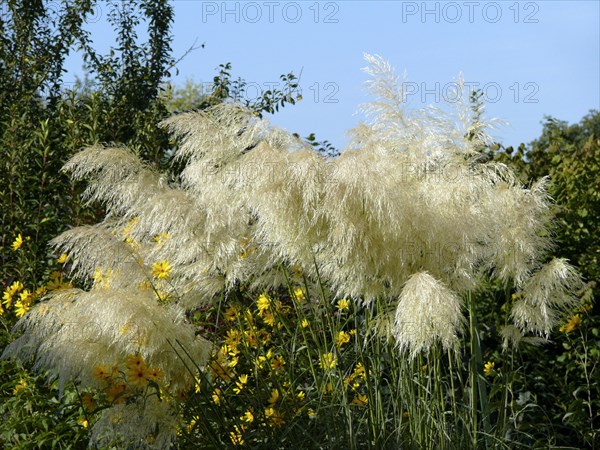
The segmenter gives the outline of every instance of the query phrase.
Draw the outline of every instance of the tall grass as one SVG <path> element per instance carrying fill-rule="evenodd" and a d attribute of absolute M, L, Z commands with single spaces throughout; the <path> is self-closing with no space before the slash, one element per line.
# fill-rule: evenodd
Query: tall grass
<path fill-rule="evenodd" d="M 313 448 L 484 448 L 511 446 L 519 442 L 509 383 L 499 389 L 493 361 L 483 361 L 478 305 L 490 278 L 515 291 L 508 304 L 505 327 L 500 330 L 509 348 L 550 334 L 564 312 L 575 305 L 582 280 L 565 259 L 548 260 L 552 224 L 545 180 L 524 187 L 506 165 L 483 161 L 478 151 L 488 143 L 480 105 L 458 102 L 455 116 L 433 109 L 406 112 L 401 82 L 383 59 L 369 56 L 370 89 L 378 99 L 365 106 L 368 122 L 353 129 L 353 140 L 341 155 L 328 159 L 292 134 L 273 127 L 246 107 L 227 102 L 202 112 L 183 113 L 162 123 L 181 142 L 173 156 L 183 169 L 171 178 L 124 148 L 91 147 L 75 155 L 65 166 L 75 180 L 88 180 L 87 199 L 104 204 L 107 218 L 95 225 L 74 228 L 58 236 L 52 243 L 68 256 L 70 273 L 86 288 L 55 291 L 23 317 L 17 327 L 24 332 L 6 351 L 6 355 L 35 358 L 37 367 L 49 370 L 62 381 L 73 380 L 81 389 L 93 420 L 91 444 L 163 448 L 175 439 L 205 447 L 242 446 L 280 449 L 300 445 Z M 463 99 L 461 82 L 455 85 Z"/>

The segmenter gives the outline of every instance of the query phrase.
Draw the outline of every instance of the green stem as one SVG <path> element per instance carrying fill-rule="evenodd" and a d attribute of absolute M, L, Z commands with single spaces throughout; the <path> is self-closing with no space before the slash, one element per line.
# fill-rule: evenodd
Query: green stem
<path fill-rule="evenodd" d="M 470 327 L 471 365 L 471 401 L 473 441 L 474 448 L 477 448 L 478 420 L 477 401 L 480 404 L 484 431 L 486 438 L 486 447 L 491 447 L 490 443 L 491 431 L 489 407 L 487 392 L 484 379 L 482 373 L 483 360 L 482 355 L 474 302 L 470 290 L 467 294 L 467 299 L 469 307 Z"/>

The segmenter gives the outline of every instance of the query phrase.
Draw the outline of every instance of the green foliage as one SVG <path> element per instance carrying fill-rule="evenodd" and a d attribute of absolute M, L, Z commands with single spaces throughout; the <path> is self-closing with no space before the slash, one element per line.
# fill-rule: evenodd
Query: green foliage
<path fill-rule="evenodd" d="M 0 414 L 2 421 L 0 428 L 0 447 L 14 449 L 86 449 L 89 438 L 86 420 L 77 395 L 76 391 L 69 389 L 61 396 L 58 388 L 58 381 L 48 386 L 45 374 L 31 375 L 23 368 L 12 364 L 6 361 L 0 361 L 0 370 L 4 380 L 0 386 Z"/>
<path fill-rule="evenodd" d="M 600 360 L 600 314 L 592 299 L 598 295 L 600 244 L 598 240 L 600 211 L 600 112 L 591 110 L 578 124 L 571 125 L 553 118 L 546 118 L 541 137 L 526 145 L 521 144 L 516 151 L 511 147 L 494 146 L 487 152 L 489 157 L 513 167 L 524 183 L 547 175 L 550 180 L 549 194 L 556 200 L 554 237 L 556 245 L 549 256 L 563 255 L 576 265 L 589 283 L 580 294 L 581 300 L 561 329 L 557 330 L 553 340 L 542 347 L 523 346 L 517 353 L 497 353 L 500 343 L 491 333 L 485 343 L 490 357 L 497 361 L 499 367 L 521 367 L 510 377 L 512 402 L 520 402 L 521 412 L 517 417 L 520 429 L 531 435 L 531 442 L 540 445 L 561 445 L 596 448 L 600 445 L 600 391 L 597 383 Z M 497 301 L 488 301 L 488 315 L 502 318 L 505 307 L 511 304 L 505 289 L 495 288 Z"/>

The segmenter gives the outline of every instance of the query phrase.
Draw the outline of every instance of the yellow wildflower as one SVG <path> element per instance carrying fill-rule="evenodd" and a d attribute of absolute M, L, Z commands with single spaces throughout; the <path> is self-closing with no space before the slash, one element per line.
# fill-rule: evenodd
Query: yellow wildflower
<path fill-rule="evenodd" d="M 225 312 L 225 319 L 230 322 L 233 322 L 237 320 L 237 315 L 239 312 L 239 308 L 233 307 L 235 306 L 230 306 Z"/>
<path fill-rule="evenodd" d="M 234 428 L 235 431 L 230 432 L 230 438 L 233 444 L 233 445 L 237 446 L 244 445 L 245 442 L 242 435 L 244 430 L 244 428 L 236 425 Z"/>
<path fill-rule="evenodd" d="M 19 281 L 14 281 L 8 289 L 11 294 L 13 295 L 19 292 L 24 289 L 24 285 Z"/>
<path fill-rule="evenodd" d="M 257 307 L 260 317 L 266 311 L 270 310 L 271 301 L 270 297 L 265 294 L 261 294 L 258 299 L 257 302 Z"/>
<path fill-rule="evenodd" d="M 278 411 L 272 407 L 267 407 L 269 408 L 265 408 L 265 417 L 271 424 L 272 425 L 278 426 L 283 424 L 284 422 L 283 415 Z"/>
<path fill-rule="evenodd" d="M 357 396 L 352 400 L 352 404 L 354 404 L 360 406 L 366 406 L 368 403 L 368 398 L 366 394 L 361 394 Z"/>
<path fill-rule="evenodd" d="M 32 303 L 33 299 L 33 295 L 28 289 L 24 289 L 19 295 L 19 301 L 23 304 L 28 306 Z"/>
<path fill-rule="evenodd" d="M 15 312 L 16 316 L 20 318 L 21 317 L 25 315 L 29 310 L 30 309 L 30 305 L 28 303 L 24 303 L 20 300 L 18 300 L 15 304 Z"/>
<path fill-rule="evenodd" d="M 111 371 L 104 365 L 97 365 L 93 370 L 92 374 L 94 378 L 99 379 L 97 380 L 103 381 L 107 379 L 111 376 Z"/>
<path fill-rule="evenodd" d="M 154 278 L 161 279 L 168 279 L 172 271 L 169 261 L 160 261 L 153 264 L 152 269 L 152 274 Z"/>
<path fill-rule="evenodd" d="M 493 374 L 495 366 L 495 363 L 490 361 L 489 361 L 485 363 L 483 370 L 485 374 L 485 375 L 489 375 Z"/>
<path fill-rule="evenodd" d="M 275 325 L 275 319 L 274 315 L 270 312 L 267 312 L 263 318 L 264 323 L 272 327 Z"/>
<path fill-rule="evenodd" d="M 11 292 L 7 290 L 5 290 L 3 294 L 2 301 L 2 302 L 6 307 L 8 309 L 12 306 L 13 298 L 13 294 L 11 294 Z"/>
<path fill-rule="evenodd" d="M 89 424 L 89 421 L 85 418 L 81 418 L 77 421 L 81 424 L 82 427 L 87 428 L 88 428 Z"/>
<path fill-rule="evenodd" d="M 236 382 L 236 387 L 233 389 L 236 394 L 239 394 L 244 388 L 248 381 L 248 375 L 246 374 L 241 374 Z"/>
<path fill-rule="evenodd" d="M 136 369 L 141 368 L 145 369 L 146 365 L 144 360 L 142 356 L 138 354 L 139 355 L 129 355 L 127 359 L 126 366 L 129 369 Z"/>
<path fill-rule="evenodd" d="M 25 379 L 21 378 L 20 378 L 19 382 L 15 387 L 13 391 L 13 395 L 17 395 L 18 393 L 19 392 L 28 385 Z"/>
<path fill-rule="evenodd" d="M 268 400 L 268 402 L 270 405 L 274 405 L 278 401 L 280 396 L 279 391 L 278 389 L 273 389 Z"/>
<path fill-rule="evenodd" d="M 62 253 L 58 258 L 57 261 L 58 264 L 63 264 L 67 261 L 68 257 L 66 253 Z"/>
<path fill-rule="evenodd" d="M 282 371 L 285 365 L 285 361 L 283 357 L 284 356 L 277 355 L 271 362 L 271 366 L 273 370 L 278 371 Z"/>
<path fill-rule="evenodd" d="M 251 410 L 247 410 L 244 414 L 244 415 L 240 417 L 241 420 L 246 422 L 248 423 L 252 423 L 254 420 L 254 416 Z"/>
<path fill-rule="evenodd" d="M 342 312 L 349 309 L 350 305 L 350 304 L 349 300 L 345 299 L 342 299 L 337 302 L 336 307 L 340 312 Z"/>
<path fill-rule="evenodd" d="M 316 413 L 312 408 L 309 408 L 307 412 L 309 419 L 315 419 L 317 414 Z"/>
<path fill-rule="evenodd" d="M 142 388 L 146 386 L 147 382 L 146 375 L 146 369 L 144 364 L 139 366 L 135 366 L 128 368 L 127 374 L 127 378 L 130 384 L 136 387 Z"/>
<path fill-rule="evenodd" d="M 156 382 L 160 380 L 164 375 L 164 372 L 158 368 L 150 368 L 146 370 L 146 376 L 149 381 L 153 381 Z M 197 387 L 198 389 L 198 384 Z"/>
<path fill-rule="evenodd" d="M 214 404 L 219 405 L 221 400 L 221 393 L 222 393 L 221 389 L 217 388 L 216 387 L 213 391 L 213 392 L 211 395 L 212 400 Z"/>
<path fill-rule="evenodd" d="M 303 289 L 299 287 L 298 287 L 294 289 L 294 295 L 297 301 L 299 302 L 303 302 L 306 298 L 306 297 L 305 293 Z"/>
<path fill-rule="evenodd" d="M 227 345 L 234 347 L 236 347 L 240 344 L 241 338 L 241 333 L 239 330 L 235 329 L 231 329 L 227 331 L 227 335 L 224 341 Z"/>
<path fill-rule="evenodd" d="M 337 363 L 337 358 L 330 352 L 325 354 L 321 355 L 320 359 L 319 364 L 321 368 L 326 370 L 335 368 Z"/>
<path fill-rule="evenodd" d="M 16 251 L 20 249 L 23 243 L 23 239 L 21 234 L 19 233 L 12 244 L 12 247 L 13 251 Z"/>
<path fill-rule="evenodd" d="M 305 392 L 303 391 L 301 391 L 297 393 L 296 396 L 299 401 L 304 401 L 305 399 Z"/>
<path fill-rule="evenodd" d="M 366 374 L 364 366 L 360 361 L 356 366 L 353 373 L 353 377 L 360 377 L 364 379 L 366 379 Z"/>
<path fill-rule="evenodd" d="M 339 348 L 350 341 L 350 334 L 343 330 L 339 331 L 336 337 L 336 346 Z"/>
<path fill-rule="evenodd" d="M 573 331 L 577 328 L 578 328 L 582 321 L 580 314 L 576 314 L 569 319 L 566 324 L 560 327 L 560 331 L 562 332 L 569 333 Z"/>

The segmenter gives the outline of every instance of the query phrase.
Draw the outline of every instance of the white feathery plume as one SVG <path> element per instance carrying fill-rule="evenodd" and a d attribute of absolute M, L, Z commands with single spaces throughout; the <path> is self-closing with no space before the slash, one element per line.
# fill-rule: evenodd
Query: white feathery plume
<path fill-rule="evenodd" d="M 442 283 L 426 272 L 420 272 L 411 276 L 405 285 L 399 299 L 392 332 L 400 349 L 410 351 L 412 358 L 422 351 L 428 351 L 436 342 L 440 342 L 445 349 L 456 349 L 458 342 L 458 337 L 462 330 L 464 319 L 460 297 L 451 291 Z"/>
<path fill-rule="evenodd" d="M 370 122 L 351 130 L 351 142 L 338 158 L 326 158 L 291 133 L 271 126 L 246 107 L 227 102 L 204 111 L 180 114 L 161 123 L 180 141 L 174 155 L 184 164 L 179 183 L 172 183 L 127 149 L 91 147 L 77 154 L 64 166 L 76 180 L 88 180 L 87 199 L 103 203 L 108 217 L 98 225 L 73 228 L 51 242 L 71 257 L 73 275 L 92 286 L 88 291 L 70 290 L 52 295 L 18 322 L 24 333 L 4 354 L 36 358 L 37 366 L 53 370 L 62 380 L 74 379 L 85 385 L 94 364 L 118 364 L 135 351 L 164 371 L 172 386 L 183 390 L 191 381 L 170 344 L 180 342 L 200 365 L 205 361 L 209 344 L 194 337 L 194 329 L 184 318 L 185 308 L 214 303 L 223 293 L 243 283 L 256 290 L 287 286 L 280 266 L 299 268 L 310 282 L 318 276 L 337 298 L 351 297 L 364 304 L 380 298 L 396 311 L 392 327 L 389 314 L 381 322 L 395 337 L 400 348 L 414 355 L 437 344 L 454 349 L 462 327 L 461 297 L 478 286 L 483 272 L 490 271 L 505 283 L 511 281 L 522 290 L 522 298 L 513 306 L 512 317 L 519 330 L 548 334 L 560 309 L 571 303 L 580 278 L 562 259 L 541 267 L 549 248 L 550 203 L 544 179 L 526 189 L 506 165 L 482 162 L 477 150 L 488 141 L 480 115 L 475 124 L 466 100 L 457 101 L 455 116 L 436 108 L 408 111 L 404 84 L 381 57 L 366 55 L 372 80 L 368 87 L 377 99 L 363 107 Z M 168 283 L 154 275 L 155 266 L 169 264 Z M 98 437 L 109 424 L 108 418 L 93 431 Z M 76 337 L 68 335 L 69 326 L 77 330 Z M 506 338 L 515 341 L 514 333 L 507 331 Z M 119 411 L 106 411 L 106 418 Z"/>
<path fill-rule="evenodd" d="M 556 325 L 561 314 L 577 301 L 577 291 L 585 285 L 577 271 L 563 258 L 555 258 L 525 281 L 521 291 L 517 293 L 518 299 L 514 304 L 511 311 L 511 316 L 516 325 L 524 332 L 531 332 L 548 337 L 552 329 Z"/>

